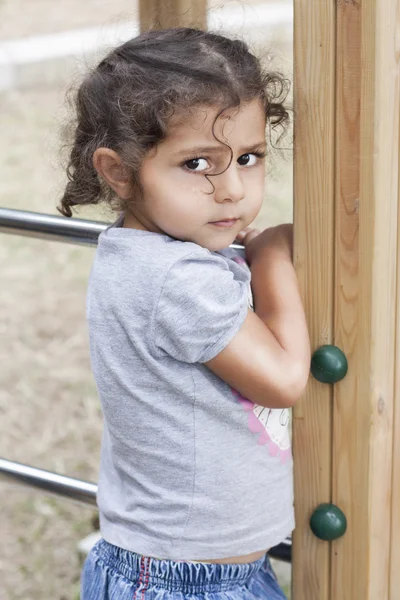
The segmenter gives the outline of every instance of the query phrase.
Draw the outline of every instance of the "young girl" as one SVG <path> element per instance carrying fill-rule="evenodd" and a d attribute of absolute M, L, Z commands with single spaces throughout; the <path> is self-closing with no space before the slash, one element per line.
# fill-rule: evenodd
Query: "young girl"
<path fill-rule="evenodd" d="M 284 79 L 264 71 L 243 42 L 189 28 L 147 32 L 113 50 L 83 82 L 77 94 L 77 127 L 68 172 L 69 180 L 59 211 L 71 217 L 71 206 L 110 202 L 120 214 L 115 223 L 101 234 L 89 282 L 87 308 L 92 366 L 105 417 L 98 494 L 102 540 L 90 551 L 82 575 L 83 600 L 196 600 L 276 600 L 284 598 L 266 553 L 294 529 L 291 453 L 288 432 L 288 410 L 301 395 L 307 382 L 310 360 L 309 339 L 292 260 L 292 232 L 290 224 L 259 231 L 248 227 L 260 210 L 264 194 L 266 127 L 284 123 L 288 115 L 283 105 Z M 236 240 L 244 244 L 247 262 L 230 245 Z M 250 278 L 254 305 L 251 309 Z"/>

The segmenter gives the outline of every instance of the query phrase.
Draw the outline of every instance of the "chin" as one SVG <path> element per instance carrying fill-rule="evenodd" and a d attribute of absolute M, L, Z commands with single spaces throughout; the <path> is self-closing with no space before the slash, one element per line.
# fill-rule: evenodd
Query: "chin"
<path fill-rule="evenodd" d="M 235 238 L 234 239 L 230 238 L 225 242 L 221 240 L 222 241 L 216 241 L 202 244 L 198 244 L 200 245 L 212 252 L 215 252 L 220 251 L 228 247 L 234 242 Z"/>

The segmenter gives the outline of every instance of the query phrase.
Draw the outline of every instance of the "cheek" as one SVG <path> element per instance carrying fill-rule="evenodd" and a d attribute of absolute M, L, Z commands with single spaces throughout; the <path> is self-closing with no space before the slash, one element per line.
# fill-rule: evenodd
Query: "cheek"
<path fill-rule="evenodd" d="M 153 178 L 148 178 L 146 183 L 152 199 L 190 196 L 192 198 L 198 197 L 208 191 L 212 190 L 211 185 L 204 177 L 196 176 L 186 173 L 180 169 L 168 169 Z"/>
<path fill-rule="evenodd" d="M 174 186 L 177 192 L 181 194 L 181 196 L 188 196 L 195 202 L 205 197 L 213 192 L 213 185 L 203 176 L 190 174 L 180 171 L 174 179 Z"/>
<path fill-rule="evenodd" d="M 153 193 L 152 202 L 150 202 L 150 210 L 154 219 L 167 229 L 170 233 L 175 233 L 178 238 L 182 228 L 189 230 L 193 227 L 197 227 L 199 219 L 203 221 L 205 217 L 202 217 L 207 205 L 202 196 L 205 197 L 198 190 L 190 185 L 176 185 L 168 187 L 165 185 L 153 189 Z"/>
<path fill-rule="evenodd" d="M 265 186 L 265 180 L 262 173 L 260 173 L 259 176 L 253 178 L 249 183 L 246 189 L 247 207 L 247 214 L 252 220 L 256 218 L 260 211 L 264 200 Z"/>
<path fill-rule="evenodd" d="M 247 181 L 246 190 L 250 197 L 254 198 L 255 201 L 259 201 L 260 197 L 262 199 L 264 195 L 265 187 L 265 170 L 261 168 L 257 170 L 258 171 L 250 176 Z"/>
<path fill-rule="evenodd" d="M 211 184 L 199 177 L 187 175 L 182 177 L 171 178 L 169 182 L 165 180 L 154 189 L 153 196 L 158 206 L 169 208 L 170 212 L 176 214 L 177 210 L 188 219 L 199 210 L 206 209 L 207 205 L 207 201 L 210 197 L 206 192 L 212 192 Z"/>

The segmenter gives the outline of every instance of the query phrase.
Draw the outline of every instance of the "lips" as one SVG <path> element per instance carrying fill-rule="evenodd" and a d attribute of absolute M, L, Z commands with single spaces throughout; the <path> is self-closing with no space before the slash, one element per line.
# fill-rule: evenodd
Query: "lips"
<path fill-rule="evenodd" d="M 229 227 L 234 225 L 238 220 L 237 218 L 231 218 L 229 219 L 225 219 L 217 221 L 211 222 L 209 223 L 211 224 L 223 227 Z"/>

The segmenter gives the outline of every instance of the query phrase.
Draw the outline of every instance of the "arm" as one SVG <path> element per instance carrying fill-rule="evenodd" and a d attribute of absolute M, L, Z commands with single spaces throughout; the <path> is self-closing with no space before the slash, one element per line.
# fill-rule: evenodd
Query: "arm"
<path fill-rule="evenodd" d="M 241 329 L 229 344 L 214 358 L 205 364 L 216 374 L 254 403 L 271 408 L 292 407 L 303 393 L 308 379 L 310 364 L 310 346 L 305 316 L 300 297 L 296 275 L 291 260 L 291 229 L 287 226 L 273 227 L 258 235 L 252 230 L 243 239 L 252 274 L 252 286 L 255 303 L 255 313 L 249 312 Z"/>

